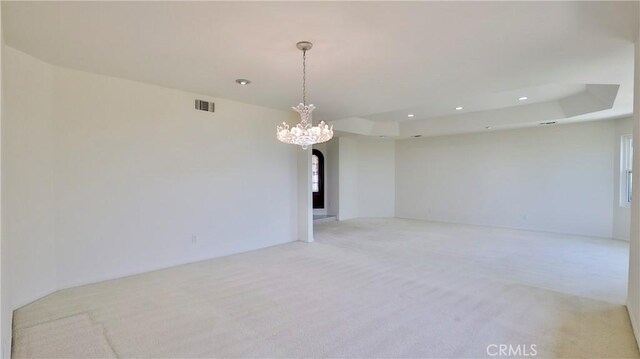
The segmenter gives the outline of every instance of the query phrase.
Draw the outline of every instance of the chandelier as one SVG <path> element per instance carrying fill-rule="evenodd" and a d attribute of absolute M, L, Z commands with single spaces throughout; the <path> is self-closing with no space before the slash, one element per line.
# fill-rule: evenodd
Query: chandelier
<path fill-rule="evenodd" d="M 300 114 L 301 122 L 291 129 L 288 124 L 284 122 L 281 126 L 277 126 L 277 139 L 283 143 L 300 145 L 304 151 L 311 145 L 328 141 L 333 137 L 333 126 L 328 126 L 323 120 L 316 126 L 312 126 L 312 112 L 316 107 L 312 104 L 306 105 L 306 52 L 311 49 L 313 45 L 311 42 L 301 41 L 296 44 L 297 48 L 303 52 L 303 71 L 302 94 L 303 102 L 291 108 Z"/>

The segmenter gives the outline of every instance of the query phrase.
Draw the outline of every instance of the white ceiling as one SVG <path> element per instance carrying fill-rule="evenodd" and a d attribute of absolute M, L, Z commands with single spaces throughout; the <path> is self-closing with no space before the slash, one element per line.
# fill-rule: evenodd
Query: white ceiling
<path fill-rule="evenodd" d="M 364 116 L 366 118 L 373 121 L 394 121 L 399 122 L 427 118 L 431 118 L 452 115 L 457 115 L 527 104 L 551 101 L 580 93 L 586 90 L 586 84 L 558 83 L 501 92 L 487 93 L 483 93 L 464 100 L 460 100 L 460 105 L 464 105 L 462 110 L 455 110 L 456 106 L 452 106 L 447 103 L 426 100 L 418 106 L 407 109 L 397 110 Z M 526 95 L 527 101 L 521 102 L 517 99 Z M 414 114 L 413 118 L 408 117 L 408 113 Z"/>
<path fill-rule="evenodd" d="M 455 133 L 483 129 L 494 114 L 509 114 L 509 108 L 518 106 L 516 118 L 501 119 L 507 126 L 534 123 L 541 106 L 584 92 L 587 84 L 620 85 L 612 107 L 572 119 L 585 120 L 619 117 L 632 114 L 633 66 L 633 42 L 638 31 L 638 2 L 194 2 L 12 2 L 2 1 L 2 23 L 7 44 L 56 65 L 134 80 L 286 110 L 300 101 L 301 53 L 295 47 L 296 41 L 309 40 L 315 45 L 308 55 L 308 97 L 318 107 L 315 118 L 332 121 L 356 118 L 360 121 L 397 122 L 395 135 Z M 463 124 L 431 133 L 429 123 L 447 127 L 447 119 L 465 117 Z M 235 78 L 247 78 L 253 82 L 250 86 L 235 85 Z M 529 96 L 529 101 L 517 101 L 519 96 Z M 411 120 L 407 116 L 408 112 L 417 114 Z"/>

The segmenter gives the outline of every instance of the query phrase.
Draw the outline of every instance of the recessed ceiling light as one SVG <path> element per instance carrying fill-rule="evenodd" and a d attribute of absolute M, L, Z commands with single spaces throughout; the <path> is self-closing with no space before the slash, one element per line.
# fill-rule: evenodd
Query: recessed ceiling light
<path fill-rule="evenodd" d="M 383 135 L 380 135 L 382 136 L 378 136 L 383 139 L 387 137 Z"/>
<path fill-rule="evenodd" d="M 421 135 L 415 135 L 412 137 L 417 138 L 419 138 L 423 136 Z"/>
<path fill-rule="evenodd" d="M 411 118 L 415 116 L 414 114 L 408 114 L 407 116 Z"/>
<path fill-rule="evenodd" d="M 526 96 L 521 96 L 523 97 L 519 97 L 518 100 L 521 101 L 527 100 L 529 98 Z"/>
<path fill-rule="evenodd" d="M 246 79 L 236 79 L 235 82 L 240 85 L 247 85 L 251 83 L 251 81 Z"/>
<path fill-rule="evenodd" d="M 493 128 L 490 126 L 486 126 L 485 129 L 490 130 Z"/>
<path fill-rule="evenodd" d="M 458 111 L 463 109 L 463 107 L 459 106 L 455 108 L 455 110 L 459 110 Z"/>

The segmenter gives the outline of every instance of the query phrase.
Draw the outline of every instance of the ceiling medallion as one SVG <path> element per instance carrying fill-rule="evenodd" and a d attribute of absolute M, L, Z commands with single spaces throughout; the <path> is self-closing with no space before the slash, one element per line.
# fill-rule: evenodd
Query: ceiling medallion
<path fill-rule="evenodd" d="M 310 50 L 313 46 L 312 42 L 302 41 L 296 44 L 297 48 L 303 52 L 303 69 L 302 96 L 303 102 L 291 108 L 300 114 L 301 120 L 297 125 L 290 129 L 288 124 L 283 121 L 283 124 L 277 127 L 277 139 L 283 143 L 299 145 L 305 150 L 311 145 L 328 141 L 333 137 L 333 126 L 328 126 L 323 120 L 316 126 L 312 126 L 312 112 L 316 107 L 312 104 L 306 105 L 306 52 Z"/>

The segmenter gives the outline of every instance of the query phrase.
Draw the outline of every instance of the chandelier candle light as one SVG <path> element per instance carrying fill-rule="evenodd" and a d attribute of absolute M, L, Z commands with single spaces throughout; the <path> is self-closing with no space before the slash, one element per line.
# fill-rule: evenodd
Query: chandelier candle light
<path fill-rule="evenodd" d="M 312 104 L 306 105 L 306 52 L 311 49 L 313 45 L 311 42 L 301 41 L 296 44 L 297 48 L 303 52 L 303 84 L 302 88 L 303 102 L 291 108 L 300 114 L 301 119 L 300 123 L 290 129 L 288 124 L 284 123 L 277 127 L 277 139 L 283 143 L 299 145 L 305 150 L 311 145 L 328 141 L 333 137 L 333 126 L 328 126 L 323 120 L 316 126 L 312 126 L 312 112 L 316 107 Z"/>

